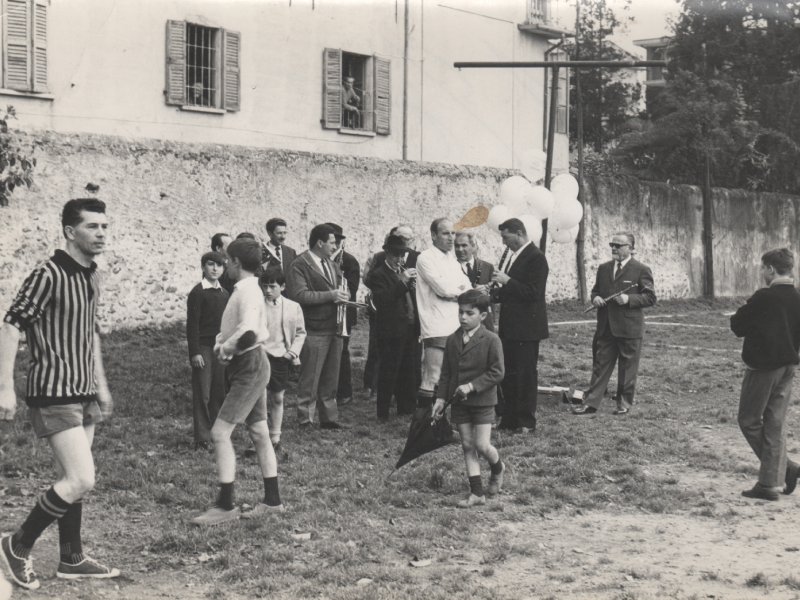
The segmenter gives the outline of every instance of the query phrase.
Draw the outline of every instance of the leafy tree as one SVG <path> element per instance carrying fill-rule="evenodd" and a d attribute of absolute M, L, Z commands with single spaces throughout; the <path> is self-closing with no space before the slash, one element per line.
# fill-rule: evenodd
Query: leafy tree
<path fill-rule="evenodd" d="M 33 182 L 33 170 L 37 161 L 22 150 L 20 138 L 9 128 L 8 121 L 16 116 L 14 107 L 9 105 L 4 111 L 0 108 L 0 206 L 8 205 L 9 198 L 17 186 L 24 185 L 29 188 Z"/>
<path fill-rule="evenodd" d="M 696 184 L 702 184 L 707 157 L 713 185 L 768 191 L 800 192 L 800 179 L 796 167 L 800 159 L 800 126 L 783 115 L 795 113 L 797 83 L 800 78 L 800 3 L 774 0 L 683 0 L 683 12 L 675 28 L 675 37 L 668 53 L 667 85 L 658 97 L 652 126 L 643 132 L 623 136 L 614 156 L 629 169 L 642 176 Z"/>
<path fill-rule="evenodd" d="M 641 95 L 640 85 L 624 70 L 602 69 L 582 69 L 580 73 L 581 81 L 584 143 L 599 152 L 622 131 L 623 125 L 638 111 L 636 107 Z M 567 49 L 575 60 L 621 60 L 629 58 L 623 49 L 611 42 L 610 37 L 618 30 L 623 30 L 633 17 L 623 16 L 621 21 L 609 6 L 608 0 L 577 0 L 580 12 L 577 24 L 578 42 L 567 44 Z M 573 143 L 577 142 L 576 119 L 576 70 L 572 69 L 571 76 L 570 110 L 572 116 L 570 120 L 570 138 Z M 629 8 L 631 0 L 626 0 L 623 11 Z"/>

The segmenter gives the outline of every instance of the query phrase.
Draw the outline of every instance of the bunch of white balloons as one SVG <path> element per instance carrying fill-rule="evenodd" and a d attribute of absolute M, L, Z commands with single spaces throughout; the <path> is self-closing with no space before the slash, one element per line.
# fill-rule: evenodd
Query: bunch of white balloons
<path fill-rule="evenodd" d="M 491 208 L 487 221 L 488 226 L 495 232 L 501 223 L 511 218 L 519 218 L 525 226 L 529 239 L 537 245 L 542 235 L 542 220 L 548 219 L 548 233 L 554 243 L 570 243 L 576 239 L 580 222 L 583 216 L 583 208 L 577 198 L 579 190 L 579 183 L 571 174 L 565 173 L 552 178 L 549 190 L 543 186 L 533 186 L 522 176 L 513 176 L 503 181 L 500 188 L 499 203 Z"/>

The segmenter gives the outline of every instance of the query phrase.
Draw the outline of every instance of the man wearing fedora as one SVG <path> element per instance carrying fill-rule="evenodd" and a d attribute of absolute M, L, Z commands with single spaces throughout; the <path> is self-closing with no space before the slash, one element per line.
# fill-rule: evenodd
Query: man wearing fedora
<path fill-rule="evenodd" d="M 396 234 L 389 234 L 384 245 L 385 261 L 370 271 L 367 281 L 376 310 L 375 320 L 378 355 L 377 415 L 379 421 L 388 421 L 392 395 L 396 400 L 398 415 L 411 414 L 415 407 L 415 396 L 420 378 L 420 352 L 419 341 L 420 327 L 414 292 L 416 268 L 404 268 L 404 256 L 412 250 L 404 238 Z"/>

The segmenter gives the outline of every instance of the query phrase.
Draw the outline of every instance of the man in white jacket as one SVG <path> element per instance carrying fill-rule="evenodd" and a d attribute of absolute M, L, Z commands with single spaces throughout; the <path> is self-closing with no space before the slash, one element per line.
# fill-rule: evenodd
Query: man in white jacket
<path fill-rule="evenodd" d="M 438 218 L 433 221 L 430 227 L 433 246 L 420 254 L 417 259 L 416 268 L 417 272 L 416 297 L 420 323 L 423 353 L 421 384 L 418 395 L 418 406 L 426 407 L 432 404 L 435 397 L 435 388 L 440 376 L 446 338 L 460 327 L 457 300 L 458 295 L 471 288 L 470 281 L 459 264 L 453 252 L 455 232 L 451 221 L 445 218 Z"/>

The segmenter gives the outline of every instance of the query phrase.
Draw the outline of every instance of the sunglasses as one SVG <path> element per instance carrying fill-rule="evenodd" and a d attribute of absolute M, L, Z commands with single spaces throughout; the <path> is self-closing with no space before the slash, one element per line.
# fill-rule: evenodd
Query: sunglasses
<path fill-rule="evenodd" d="M 618 249 L 623 247 L 630 246 L 630 244 L 621 244 L 615 243 L 611 242 L 613 243 L 609 243 L 609 246 L 614 249 Z"/>

